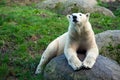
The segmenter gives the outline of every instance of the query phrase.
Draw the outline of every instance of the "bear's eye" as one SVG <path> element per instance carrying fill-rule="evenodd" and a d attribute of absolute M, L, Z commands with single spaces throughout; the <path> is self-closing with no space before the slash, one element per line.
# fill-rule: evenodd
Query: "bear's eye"
<path fill-rule="evenodd" d="M 79 16 L 82 16 L 82 14 L 79 14 Z"/>

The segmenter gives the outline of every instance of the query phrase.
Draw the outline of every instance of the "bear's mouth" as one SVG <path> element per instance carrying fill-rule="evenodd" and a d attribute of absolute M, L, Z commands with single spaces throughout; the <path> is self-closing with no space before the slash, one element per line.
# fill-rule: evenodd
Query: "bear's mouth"
<path fill-rule="evenodd" d="M 73 22 L 75 23 L 79 22 L 75 19 L 73 19 Z"/>

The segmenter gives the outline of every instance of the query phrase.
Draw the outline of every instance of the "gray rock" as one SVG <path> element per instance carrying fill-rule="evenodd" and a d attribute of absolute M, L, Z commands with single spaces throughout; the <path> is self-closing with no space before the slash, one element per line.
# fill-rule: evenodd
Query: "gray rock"
<path fill-rule="evenodd" d="M 119 44 L 120 44 L 120 30 L 107 30 L 107 31 L 100 33 L 96 35 L 96 41 L 99 48 L 100 51 L 101 49 L 106 47 L 110 45 L 115 46 Z"/>
<path fill-rule="evenodd" d="M 96 62 L 92 69 L 82 69 L 78 71 L 73 71 L 73 69 L 69 66 L 67 61 L 64 55 L 60 55 L 62 56 L 59 56 L 50 61 L 46 67 L 44 72 L 44 76 L 45 80 L 120 80 L 120 67 L 118 63 L 117 62 L 106 57 L 101 56 L 101 55 L 98 57 Z M 96 40 L 100 51 L 103 47 L 108 46 L 109 46 L 110 42 L 113 46 L 114 45 L 120 44 L 120 30 L 110 30 L 103 32 L 96 35 Z M 78 56 L 80 60 L 84 60 L 85 55 L 83 54 L 78 54 Z"/>
<path fill-rule="evenodd" d="M 44 1 L 39 3 L 37 6 L 39 8 L 46 9 L 47 8 L 55 11 L 62 14 L 69 14 L 75 12 L 92 12 L 90 13 L 95 12 L 96 12 L 104 14 L 108 16 L 110 16 L 115 17 L 113 13 L 108 9 L 97 5 L 97 4 L 96 0 L 89 0 L 91 1 L 87 0 L 44 0 Z"/>
<path fill-rule="evenodd" d="M 118 0 L 101 0 L 102 2 L 114 2 Z M 119 0 L 118 1 L 119 1 Z"/>
<path fill-rule="evenodd" d="M 60 55 L 62 56 L 59 56 L 50 61 L 50 62 L 46 67 L 44 74 L 44 76 L 45 80 L 120 80 L 120 66 L 114 61 L 105 57 L 101 56 L 98 57 L 96 62 L 92 69 L 82 69 L 78 71 L 73 71 L 73 70 L 68 64 L 66 59 L 64 55 Z"/>

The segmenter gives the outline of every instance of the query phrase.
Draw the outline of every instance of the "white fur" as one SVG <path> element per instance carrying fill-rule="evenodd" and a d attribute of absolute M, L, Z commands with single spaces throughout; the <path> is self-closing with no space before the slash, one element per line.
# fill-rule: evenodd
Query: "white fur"
<path fill-rule="evenodd" d="M 69 23 L 69 27 L 68 32 L 64 33 L 64 34 L 57 38 L 49 44 L 47 48 L 42 55 L 39 65 L 38 65 L 35 73 L 38 74 L 38 73 L 42 73 L 46 64 L 53 58 L 56 56 L 61 55 L 63 53 L 64 53 L 67 60 L 68 60 L 68 64 L 75 70 L 78 70 L 83 66 L 87 68 L 92 68 L 95 62 L 97 57 L 99 54 L 98 48 L 95 41 L 95 36 L 90 23 L 89 20 L 89 15 L 90 15 L 89 13 L 85 14 L 79 13 L 74 13 L 71 15 L 67 15 L 67 16 Z M 86 57 L 84 61 L 83 62 L 79 60 L 78 56 L 77 58 L 77 54 L 76 51 L 78 50 L 84 50 L 88 51 L 86 53 Z M 78 22 L 74 22 L 73 16 L 76 16 L 76 21 Z"/>

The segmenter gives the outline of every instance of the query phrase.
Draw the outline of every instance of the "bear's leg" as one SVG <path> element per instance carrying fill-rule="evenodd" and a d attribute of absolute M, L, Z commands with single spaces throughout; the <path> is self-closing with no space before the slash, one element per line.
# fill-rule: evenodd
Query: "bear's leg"
<path fill-rule="evenodd" d="M 47 63 L 53 58 L 57 55 L 58 45 L 59 47 L 58 42 L 58 40 L 55 40 L 49 44 L 47 48 L 42 55 L 41 59 L 37 67 L 35 74 L 43 73 L 43 71 Z"/>
<path fill-rule="evenodd" d="M 79 45 L 72 43 L 74 44 L 70 47 L 69 45 L 69 47 L 65 47 L 64 53 L 68 61 L 68 63 L 74 70 L 78 70 L 82 67 L 82 63 L 77 56 L 76 50 L 78 46 Z"/>
<path fill-rule="evenodd" d="M 85 60 L 83 62 L 83 66 L 86 68 L 92 68 L 95 62 L 96 62 L 96 58 L 97 58 L 99 54 L 97 46 L 96 48 L 92 48 L 87 51 Z"/>

